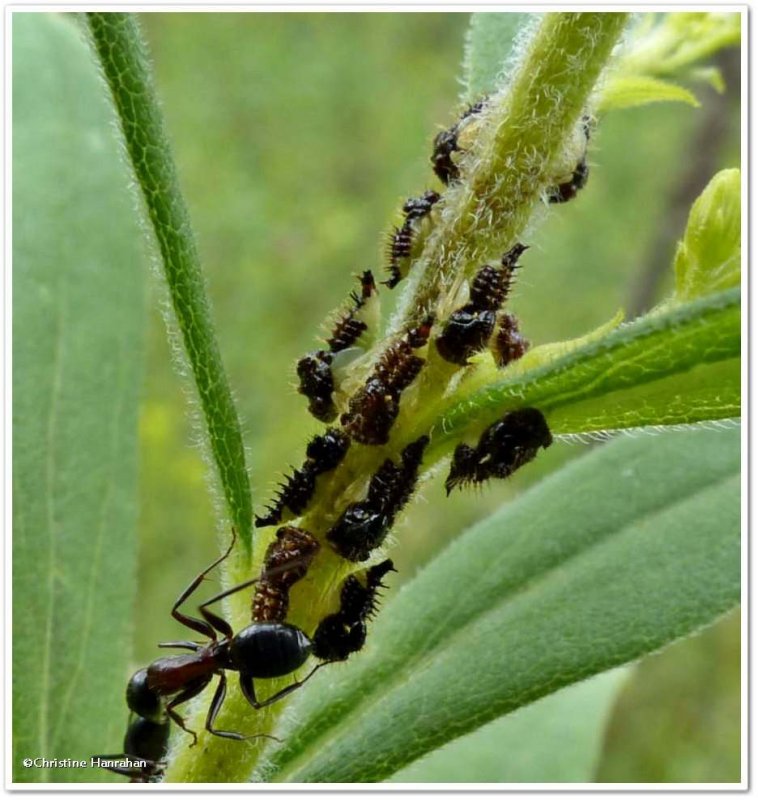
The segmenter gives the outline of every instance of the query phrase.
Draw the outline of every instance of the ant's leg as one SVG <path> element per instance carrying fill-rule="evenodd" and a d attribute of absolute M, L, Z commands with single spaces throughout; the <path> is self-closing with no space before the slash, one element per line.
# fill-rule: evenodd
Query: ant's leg
<path fill-rule="evenodd" d="M 189 685 L 172 699 L 166 707 L 166 712 L 171 719 L 181 728 L 193 737 L 192 748 L 197 742 L 197 734 L 186 726 L 182 717 L 174 710 L 175 706 L 179 705 L 191 699 L 197 695 L 207 686 L 211 679 L 211 677 L 204 678 Z"/>
<path fill-rule="evenodd" d="M 259 702 L 256 697 L 254 686 L 254 679 L 248 675 L 240 674 L 240 686 L 245 697 L 251 706 L 257 710 L 265 707 L 279 700 L 293 692 L 304 684 L 322 667 L 332 662 L 327 661 L 316 665 L 306 677 L 302 680 L 294 682 L 263 701 Z"/>
<path fill-rule="evenodd" d="M 212 612 L 208 610 L 208 606 L 249 587 L 261 581 L 272 577 L 294 567 L 305 560 L 302 556 L 297 556 L 273 569 L 267 571 L 261 576 L 247 580 L 217 594 L 198 606 L 200 612 L 208 623 L 214 627 L 225 636 L 229 638 L 233 638 L 233 631 L 230 625 L 224 620 Z"/>
<path fill-rule="evenodd" d="M 213 727 L 217 716 L 225 699 L 227 680 L 225 674 L 221 672 L 218 685 L 210 706 L 206 720 L 205 727 L 211 734 L 224 738 L 241 741 L 250 740 L 258 738 L 269 738 L 279 742 L 281 740 L 267 734 L 260 734 L 246 735 L 236 732 L 219 730 Z"/>
<path fill-rule="evenodd" d="M 157 643 L 159 648 L 176 648 L 187 649 L 193 651 L 201 650 L 203 646 L 195 642 L 183 640 L 184 641 L 168 642 Z"/>
<path fill-rule="evenodd" d="M 215 595 L 200 605 L 198 609 L 207 622 L 228 638 L 233 638 L 233 631 L 230 625 L 223 619 L 207 609 L 207 606 L 249 587 L 260 581 L 260 578 L 252 578 Z"/>
<path fill-rule="evenodd" d="M 217 637 L 214 628 L 209 622 L 186 615 L 178 610 L 181 605 L 194 593 L 208 573 L 222 562 L 230 555 L 236 540 L 236 531 L 232 527 L 232 538 L 230 544 L 225 553 L 208 566 L 205 570 L 198 574 L 182 593 L 176 601 L 171 612 L 172 617 L 187 627 L 215 641 Z"/>
<path fill-rule="evenodd" d="M 207 610 L 204 606 L 200 606 L 199 609 L 201 614 L 208 623 L 225 637 L 230 639 L 233 638 L 233 630 L 230 624 L 221 617 Z"/>

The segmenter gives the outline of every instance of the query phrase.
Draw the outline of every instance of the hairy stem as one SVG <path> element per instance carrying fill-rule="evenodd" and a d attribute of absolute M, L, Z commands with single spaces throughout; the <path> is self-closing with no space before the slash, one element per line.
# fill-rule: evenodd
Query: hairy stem
<path fill-rule="evenodd" d="M 179 182 L 152 82 L 146 49 L 134 15 L 121 13 L 88 13 L 86 17 L 103 73 L 109 86 L 137 183 L 140 188 L 160 251 L 165 277 L 187 357 L 191 366 L 204 417 L 208 439 L 231 519 L 248 551 L 251 543 L 252 505 L 240 424 L 218 347 L 197 248 L 187 208 L 179 187 Z"/>
<path fill-rule="evenodd" d="M 433 233 L 409 282 L 404 305 L 387 340 L 376 345 L 377 354 L 400 332 L 419 319 L 482 259 L 501 251 L 521 233 L 573 137 L 576 125 L 626 20 L 626 14 L 546 14 L 510 84 L 490 101 L 483 125 L 462 166 L 462 180 L 445 191 L 442 219 Z M 449 376 L 445 369 L 434 371 L 433 361 L 426 367 L 431 377 L 420 386 L 418 401 L 403 408 L 387 447 L 353 446 L 342 463 L 315 495 L 310 510 L 297 524 L 320 538 L 347 503 L 356 499 L 351 493 L 388 457 L 396 458 L 403 439 L 413 427 L 413 416 L 428 396 L 438 401 Z M 192 751 L 181 742 L 165 776 L 169 782 L 215 781 L 242 782 L 249 780 L 257 758 L 266 747 L 260 740 L 243 745 L 201 733 L 199 747 Z M 311 634 L 319 621 L 333 609 L 343 576 L 356 568 L 324 545 L 306 579 L 293 588 L 288 620 Z M 258 713 L 252 711 L 236 688 L 232 685 L 219 721 L 221 728 L 253 733 L 273 731 L 286 703 L 278 703 Z M 229 610 L 235 630 L 250 620 L 249 598 L 238 598 Z M 198 703 L 189 723 L 193 729 L 201 730 L 207 703 Z M 279 684 L 261 689 L 264 697 L 279 688 Z M 328 667 L 333 671 L 349 669 L 349 664 Z M 356 386 L 366 376 L 357 375 Z M 370 369 L 370 357 L 363 362 Z"/>
<path fill-rule="evenodd" d="M 441 292 L 489 258 L 503 252 L 521 234 L 548 184 L 555 178 L 553 172 L 590 97 L 593 88 L 629 16 L 622 13 L 546 13 L 510 83 L 490 98 L 480 131 L 462 165 L 462 179 L 445 193 L 442 221 L 429 240 L 404 297 L 402 312 L 396 320 L 396 331 L 418 323 Z"/>

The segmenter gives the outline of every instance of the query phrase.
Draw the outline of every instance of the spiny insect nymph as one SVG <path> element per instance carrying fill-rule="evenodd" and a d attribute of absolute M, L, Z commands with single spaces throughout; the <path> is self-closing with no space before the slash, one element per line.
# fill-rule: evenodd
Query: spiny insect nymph
<path fill-rule="evenodd" d="M 507 478 L 520 467 L 534 459 L 540 447 L 547 448 L 552 444 L 552 435 L 542 412 L 535 408 L 524 408 L 510 412 L 487 428 L 481 435 L 475 448 L 463 443 L 456 447 L 445 486 L 448 494 L 457 486 L 463 486 L 470 483 L 480 483 L 491 478 Z"/>
<path fill-rule="evenodd" d="M 354 345 L 368 328 L 367 322 L 357 317 L 377 289 L 372 272 L 366 269 L 360 277 L 360 293 L 350 292 L 351 306 L 339 316 L 327 340 L 328 350 L 323 349 L 307 354 L 297 362 L 297 373 L 299 381 L 298 391 L 308 399 L 310 413 L 322 422 L 330 422 L 336 417 L 337 411 L 333 399 L 333 394 L 336 388 L 332 365 L 335 354 L 346 350 Z"/>
<path fill-rule="evenodd" d="M 463 366 L 467 364 L 470 357 L 485 348 L 495 328 L 497 312 L 505 301 L 510 291 L 520 255 L 527 249 L 525 245 L 518 243 L 502 256 L 500 266 L 484 265 L 477 273 L 471 285 L 469 302 L 452 313 L 434 342 L 441 357 L 451 363 Z"/>

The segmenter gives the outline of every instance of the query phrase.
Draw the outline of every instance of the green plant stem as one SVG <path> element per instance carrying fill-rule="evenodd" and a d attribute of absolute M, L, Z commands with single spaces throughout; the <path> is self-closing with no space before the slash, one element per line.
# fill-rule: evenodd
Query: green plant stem
<path fill-rule="evenodd" d="M 109 87 L 137 182 L 141 190 L 159 249 L 172 303 L 201 404 L 211 450 L 231 518 L 248 553 L 251 545 L 252 505 L 241 428 L 215 336 L 209 301 L 188 211 L 180 190 L 176 170 L 152 82 L 146 48 L 134 15 L 121 13 L 87 13 L 86 17 L 103 72 Z"/>
<path fill-rule="evenodd" d="M 410 277 L 394 327 L 394 333 L 420 322 L 441 291 L 494 255 L 499 255 L 519 237 L 546 187 L 554 181 L 556 166 L 571 140 L 576 123 L 589 102 L 591 92 L 629 16 L 623 13 L 558 13 L 546 13 L 509 85 L 490 98 L 479 135 L 462 161 L 462 179 L 446 191 L 441 222 L 430 238 L 420 259 L 421 264 Z"/>
<path fill-rule="evenodd" d="M 522 232 L 545 188 L 553 179 L 557 161 L 569 144 L 596 81 L 626 21 L 626 14 L 546 14 L 508 90 L 496 96 L 487 113 L 485 128 L 475 142 L 462 181 L 446 190 L 441 223 L 431 236 L 421 257 L 422 265 L 408 281 L 407 308 L 395 322 L 395 334 L 410 321 L 420 318 L 454 279 L 462 279 L 466 271 L 483 253 L 490 253 Z M 170 782 L 244 782 L 250 779 L 255 762 L 268 743 L 261 739 L 244 746 L 201 733 L 199 747 L 192 751 L 183 744 L 174 753 L 165 778 Z M 325 533 L 336 510 L 345 507 L 361 476 L 372 475 L 386 457 L 397 457 L 397 445 L 412 423 L 402 411 L 389 445 L 381 448 L 353 446 L 344 461 L 314 497 L 309 511 L 297 524 L 319 537 Z M 287 620 L 309 632 L 335 607 L 343 577 L 355 568 L 325 545 L 308 573 L 308 581 L 294 586 Z M 218 724 L 225 729 L 264 733 L 272 732 L 286 704 L 282 702 L 254 714 L 236 687 L 232 684 Z M 228 607 L 234 628 L 249 621 L 249 608 L 239 598 Z M 197 704 L 195 713 L 188 716 L 190 727 L 201 730 L 207 702 Z M 445 382 L 440 378 L 422 390 L 437 400 Z M 263 687 L 264 698 L 284 684 Z M 366 377 L 362 373 L 355 378 L 357 386 Z M 387 345 L 387 339 L 377 345 L 377 352 Z"/>

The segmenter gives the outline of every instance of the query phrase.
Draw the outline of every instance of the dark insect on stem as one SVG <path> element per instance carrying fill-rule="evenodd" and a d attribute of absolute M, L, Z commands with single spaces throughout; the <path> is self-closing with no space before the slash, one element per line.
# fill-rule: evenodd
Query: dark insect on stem
<path fill-rule="evenodd" d="M 190 650 L 188 654 L 159 658 L 133 676 L 127 688 L 127 701 L 132 712 L 148 720 L 161 723 L 167 716 L 193 738 L 192 747 L 197 741 L 197 734 L 188 728 L 176 708 L 199 694 L 217 676 L 219 680 L 206 717 L 205 727 L 212 735 L 235 740 L 247 740 L 261 737 L 274 738 L 265 734 L 245 735 L 239 732 L 220 730 L 215 727 L 215 721 L 225 699 L 227 688 L 226 670 L 238 671 L 241 690 L 249 703 L 256 710 L 267 706 L 287 696 L 311 677 L 325 662 L 314 667 L 303 680 L 296 680 L 262 702 L 257 700 L 254 683 L 255 679 L 287 676 L 303 665 L 312 652 L 312 642 L 301 629 L 283 622 L 254 622 L 235 634 L 228 622 L 207 608 L 212 604 L 259 582 L 257 577 L 216 595 L 199 606 L 200 618 L 187 615 L 179 609 L 196 591 L 207 574 L 230 555 L 236 539 L 234 532 L 231 544 L 224 554 L 196 576 L 179 597 L 172 608 L 172 617 L 188 628 L 210 640 L 205 644 L 189 641 L 167 642 L 159 646 Z M 295 568 L 288 562 L 280 566 L 282 570 Z"/>
<path fill-rule="evenodd" d="M 304 577 L 312 561 L 319 549 L 319 543 L 311 534 L 302 529 L 291 526 L 284 526 L 277 531 L 276 540 L 270 544 L 266 552 L 262 572 L 254 595 L 252 607 L 252 621 L 284 622 L 289 608 L 289 595 L 291 587 L 298 581 Z"/>
<path fill-rule="evenodd" d="M 388 270 L 390 277 L 383 283 L 390 289 L 394 288 L 408 271 L 402 269 L 401 264 L 411 256 L 416 228 L 415 222 L 430 214 L 432 207 L 440 200 L 440 195 L 436 192 L 428 190 L 421 197 L 408 199 L 403 206 L 405 217 L 403 225 L 394 229 L 390 236 L 388 244 Z"/>
<path fill-rule="evenodd" d="M 280 486 L 276 499 L 267 506 L 265 515 L 255 517 L 255 527 L 265 527 L 279 523 L 282 519 L 284 510 L 288 509 L 295 516 L 301 515 L 305 510 L 315 490 L 316 474 L 310 462 L 306 461 L 301 469 L 295 469 Z"/>
<path fill-rule="evenodd" d="M 550 188 L 547 193 L 547 199 L 550 204 L 558 204 L 567 202 L 575 198 L 580 190 L 586 186 L 589 176 L 589 167 L 587 163 L 587 146 L 589 142 L 591 130 L 591 122 L 589 117 L 585 115 L 582 119 L 582 128 L 585 139 L 585 148 L 568 181 L 560 183 Z"/>
<path fill-rule="evenodd" d="M 549 189 L 547 199 L 550 204 L 559 204 L 567 202 L 575 198 L 580 190 L 586 186 L 589 176 L 589 167 L 586 161 L 586 155 L 582 157 L 573 171 L 570 179 Z"/>
<path fill-rule="evenodd" d="M 350 292 L 351 307 L 340 315 L 327 341 L 328 350 L 319 350 L 308 354 L 299 360 L 296 368 L 299 381 L 298 391 L 308 399 L 310 413 L 317 419 L 324 422 L 330 422 L 336 417 L 337 411 L 333 401 L 335 386 L 332 364 L 334 354 L 352 347 L 367 329 L 367 324 L 356 316 L 376 290 L 376 286 L 372 272 L 367 269 L 360 277 L 360 293 Z"/>
<path fill-rule="evenodd" d="M 341 315 L 334 326 L 331 335 L 327 340 L 330 352 L 336 353 L 351 347 L 367 329 L 367 324 L 356 318 L 357 312 L 361 309 L 376 290 L 376 286 L 372 272 L 368 269 L 360 275 L 361 293 L 351 292 L 350 297 L 353 306 Z"/>
<path fill-rule="evenodd" d="M 435 319 L 434 315 L 430 314 L 424 319 L 418 327 L 409 330 L 406 336 L 409 345 L 414 349 L 418 349 L 426 345 L 429 339 Z"/>
<path fill-rule="evenodd" d="M 461 442 L 454 451 L 450 471 L 445 484 L 448 495 L 457 486 L 483 482 L 491 478 L 507 478 L 520 467 L 534 459 L 540 447 L 547 448 L 552 444 L 552 436 L 543 414 L 537 408 L 523 408 L 506 414 L 502 419 L 489 426 L 481 435 L 475 448 Z"/>
<path fill-rule="evenodd" d="M 451 314 L 442 331 L 435 341 L 437 351 L 444 360 L 457 365 L 464 366 L 468 364 L 468 359 L 486 347 L 495 325 L 495 312 L 485 309 L 478 309 L 469 303 Z"/>
<path fill-rule="evenodd" d="M 315 490 L 317 476 L 333 469 L 342 461 L 350 444 L 350 438 L 339 429 L 329 428 L 324 435 L 316 435 L 309 443 L 306 450 L 306 460 L 300 469 L 295 469 L 281 486 L 276 498 L 267 508 L 265 515 L 257 515 L 255 519 L 256 527 L 264 527 L 280 523 L 286 508 L 295 516 L 299 516 L 306 510 Z"/>
<path fill-rule="evenodd" d="M 527 246 L 518 243 L 502 256 L 500 266 L 484 265 L 477 273 L 471 285 L 469 302 L 452 313 L 435 342 L 438 352 L 442 358 L 451 363 L 464 366 L 468 363 L 468 359 L 485 348 L 494 330 L 498 311 L 508 297 L 521 254 L 526 250 Z"/>
<path fill-rule="evenodd" d="M 402 279 L 405 274 L 400 265 L 403 260 L 410 257 L 413 244 L 413 232 L 411 224 L 407 221 L 402 226 L 396 227 L 390 235 L 387 249 L 388 263 L 387 270 L 390 277 L 382 283 L 392 290 Z"/>
<path fill-rule="evenodd" d="M 380 357 L 365 384 L 349 399 L 347 411 L 340 418 L 345 429 L 354 440 L 366 445 L 382 445 L 388 442 L 391 429 L 400 411 L 400 398 L 403 391 L 411 385 L 425 363 L 424 359 L 414 354 L 414 350 L 426 345 L 434 318 L 428 317 L 419 327 L 408 331 L 404 337 L 391 344 Z"/>
<path fill-rule="evenodd" d="M 363 387 L 356 392 L 350 399 L 347 412 L 341 417 L 341 422 L 351 437 L 362 444 L 373 445 L 382 445 L 388 442 L 391 428 L 400 411 L 400 397 L 404 389 L 408 387 L 419 373 L 425 360 L 413 354 L 413 349 L 407 341 L 402 340 L 390 346 L 382 356 L 378 365 Z"/>
<path fill-rule="evenodd" d="M 408 502 L 416 486 L 418 474 L 424 451 L 429 441 L 429 436 L 423 436 L 403 449 L 399 465 L 389 458 L 384 462 L 370 480 L 366 499 L 349 505 L 332 528 L 327 533 L 327 539 L 341 556 L 351 561 L 364 561 L 382 544 L 393 525 L 397 516 Z"/>
<path fill-rule="evenodd" d="M 431 159 L 434 171 L 438 178 L 446 185 L 459 179 L 461 171 L 453 158 L 453 153 L 461 150 L 460 141 L 460 134 L 471 118 L 479 114 L 483 109 L 486 103 L 486 98 L 470 106 L 458 121 L 448 129 L 440 132 L 435 137 Z"/>
<path fill-rule="evenodd" d="M 100 762 L 141 761 L 143 765 L 110 763 L 100 765 L 105 769 L 131 779 L 130 783 L 152 783 L 159 782 L 163 776 L 170 732 L 170 721 L 166 718 L 157 722 L 132 714 L 123 743 L 123 753 L 114 755 L 100 755 L 92 757 Z"/>
<path fill-rule="evenodd" d="M 497 367 L 504 367 L 522 357 L 527 351 L 530 343 L 520 334 L 516 317 L 510 314 L 503 314 L 498 318 L 496 331 L 490 346 Z"/>
<path fill-rule="evenodd" d="M 316 435 L 309 442 L 306 449 L 306 457 L 317 475 L 335 469 L 344 458 L 350 445 L 350 440 L 348 436 L 338 429 L 330 428 L 322 435 Z"/>
<path fill-rule="evenodd" d="M 336 417 L 337 411 L 332 398 L 335 386 L 331 366 L 333 355 L 329 351 L 320 350 L 309 354 L 300 359 L 297 364 L 297 373 L 299 380 L 299 386 L 298 391 L 308 399 L 310 413 L 317 419 L 324 422 L 330 422 Z"/>
<path fill-rule="evenodd" d="M 391 560 L 386 560 L 361 572 L 346 577 L 341 590 L 340 607 L 336 613 L 327 616 L 318 626 L 313 637 L 313 652 L 318 658 L 330 661 L 339 661 L 347 659 L 349 655 L 360 650 L 364 645 L 366 637 L 366 621 L 376 612 L 378 604 L 378 589 L 385 587 L 381 580 L 389 571 L 395 571 Z"/>
<path fill-rule="evenodd" d="M 406 216 L 406 221 L 412 221 L 421 219 L 429 214 L 434 206 L 440 199 L 440 194 L 432 190 L 426 190 L 423 195 L 417 198 L 409 198 L 404 204 L 402 209 Z"/>

